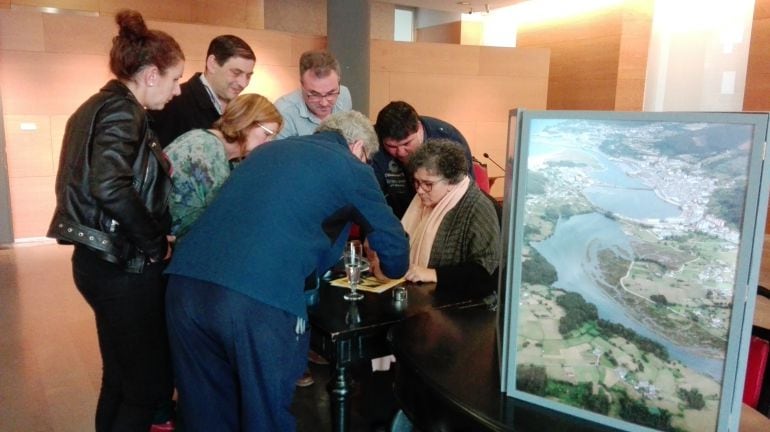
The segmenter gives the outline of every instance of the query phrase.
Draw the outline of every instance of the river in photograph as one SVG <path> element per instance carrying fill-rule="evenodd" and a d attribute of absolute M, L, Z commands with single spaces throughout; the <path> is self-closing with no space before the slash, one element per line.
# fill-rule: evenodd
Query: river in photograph
<path fill-rule="evenodd" d="M 603 319 L 626 326 L 641 335 L 658 342 L 667 348 L 670 357 L 699 372 L 721 381 L 724 361 L 698 355 L 697 347 L 680 346 L 645 326 L 627 312 L 624 306 L 613 298 L 599 285 L 604 280 L 599 265 L 598 251 L 610 249 L 628 260 L 633 256 L 629 239 L 617 222 L 598 213 L 589 213 L 558 221 L 554 234 L 544 241 L 531 245 L 556 268 L 558 279 L 554 287 L 579 293 L 589 302 L 597 305 L 599 316 Z M 600 164 L 602 169 L 592 169 L 585 172 L 594 181 L 592 185 L 581 190 L 586 199 L 599 208 L 629 219 L 662 219 L 679 216 L 682 209 L 660 198 L 652 189 L 635 178 L 627 175 L 623 165 L 595 149 L 589 148 L 577 140 L 568 142 L 558 133 L 552 135 L 543 131 L 559 122 L 551 120 L 536 125 L 529 157 L 542 157 L 560 151 L 581 152 Z"/>
<path fill-rule="evenodd" d="M 645 185 L 635 178 L 629 176 L 615 163 L 599 152 L 586 152 L 601 163 L 604 169 L 590 173 L 591 177 L 599 183 L 595 185 L 584 189 L 583 194 L 591 203 L 602 209 L 630 218 L 639 220 L 651 218 L 660 219 L 679 216 L 681 212 L 680 208 L 660 198 L 650 187 Z"/>
<path fill-rule="evenodd" d="M 620 255 L 632 256 L 629 239 L 616 222 L 600 214 L 593 213 L 575 216 L 559 222 L 553 235 L 544 241 L 531 245 L 556 268 L 558 278 L 553 287 L 582 294 L 586 301 L 596 305 L 600 318 L 623 325 L 646 337 L 658 342 L 665 346 L 672 358 L 697 371 L 721 381 L 723 365 L 723 361 L 699 356 L 692 347 L 678 345 L 643 325 L 626 311 L 625 307 L 609 295 L 596 282 L 602 280 L 597 253 L 603 249 L 617 250 Z"/>

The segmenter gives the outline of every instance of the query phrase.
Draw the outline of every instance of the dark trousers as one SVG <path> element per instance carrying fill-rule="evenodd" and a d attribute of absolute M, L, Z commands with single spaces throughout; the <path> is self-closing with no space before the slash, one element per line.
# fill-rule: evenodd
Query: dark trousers
<path fill-rule="evenodd" d="M 186 431 L 260 431 L 295 431 L 296 421 L 290 410 L 296 381 L 305 370 L 309 340 L 308 332 L 298 331 L 296 316 L 265 304 L 232 290 L 200 280 L 170 275 L 167 295 L 167 321 L 179 401 L 179 407 Z"/>
<path fill-rule="evenodd" d="M 165 277 L 162 273 L 165 267 L 162 263 L 147 265 L 141 274 L 127 273 L 115 265 L 100 259 L 96 254 L 82 246 L 76 246 L 72 259 L 74 281 L 77 287 L 94 312 L 103 367 L 102 383 L 96 413 L 96 431 L 147 432 L 159 407 L 171 399 L 173 392 L 170 357 L 164 313 Z"/>

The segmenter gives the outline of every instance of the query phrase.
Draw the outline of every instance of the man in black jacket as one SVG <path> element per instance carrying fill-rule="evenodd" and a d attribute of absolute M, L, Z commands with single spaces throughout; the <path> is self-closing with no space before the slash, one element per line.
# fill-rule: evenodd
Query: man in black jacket
<path fill-rule="evenodd" d="M 403 101 L 392 101 L 378 113 L 375 128 L 381 146 L 370 162 L 387 201 L 397 217 L 401 218 L 415 194 L 411 176 L 406 169 L 406 164 L 411 154 L 423 145 L 424 140 L 434 138 L 443 138 L 451 140 L 463 149 L 468 162 L 468 176 L 475 180 L 470 149 L 465 137 L 452 125 L 440 119 L 419 115 L 411 105 Z"/>
<path fill-rule="evenodd" d="M 181 85 L 181 95 L 173 99 L 160 111 L 150 111 L 153 122 L 152 126 L 163 148 L 179 136 L 192 129 L 210 128 L 221 115 L 228 103 L 242 92 L 249 84 L 257 58 L 253 51 L 245 41 L 235 35 L 219 35 L 211 41 L 207 53 L 204 73 L 195 73 L 188 81 Z"/>

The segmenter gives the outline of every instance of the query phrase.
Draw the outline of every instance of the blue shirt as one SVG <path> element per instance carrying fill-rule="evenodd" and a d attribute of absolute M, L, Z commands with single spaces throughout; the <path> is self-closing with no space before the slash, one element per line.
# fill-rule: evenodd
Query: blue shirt
<path fill-rule="evenodd" d="M 302 318 L 307 317 L 304 293 L 304 278 L 314 271 L 322 273 L 339 260 L 352 222 L 357 223 L 366 234 L 371 248 L 378 252 L 383 272 L 393 278 L 402 276 L 408 268 L 409 254 L 408 240 L 399 221 L 385 202 L 371 168 L 354 157 L 341 134 L 331 132 L 274 141 L 259 146 L 235 170 L 174 252 L 167 273 L 208 281 L 241 293 L 254 299 Z"/>
<path fill-rule="evenodd" d="M 321 120 L 309 111 L 302 96 L 302 90 L 298 89 L 279 98 L 274 104 L 283 117 L 283 126 L 277 137 L 278 139 L 292 136 L 309 135 L 314 133 Z M 336 100 L 332 113 L 348 111 L 352 110 L 352 99 L 348 88 L 342 85 L 340 87 L 340 93 Z"/>

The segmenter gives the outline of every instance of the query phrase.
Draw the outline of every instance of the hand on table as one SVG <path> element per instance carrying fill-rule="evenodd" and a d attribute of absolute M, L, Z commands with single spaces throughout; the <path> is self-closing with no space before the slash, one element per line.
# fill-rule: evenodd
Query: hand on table
<path fill-rule="evenodd" d="M 368 241 L 364 241 L 363 248 L 369 262 L 370 267 L 369 270 L 372 275 L 381 283 L 385 283 L 391 280 L 391 279 L 384 275 L 380 267 L 379 259 L 377 254 L 374 250 L 369 247 Z"/>
<path fill-rule="evenodd" d="M 433 269 L 417 265 L 411 265 L 405 276 L 405 280 L 412 282 L 437 282 L 437 275 L 435 269 Z"/>

